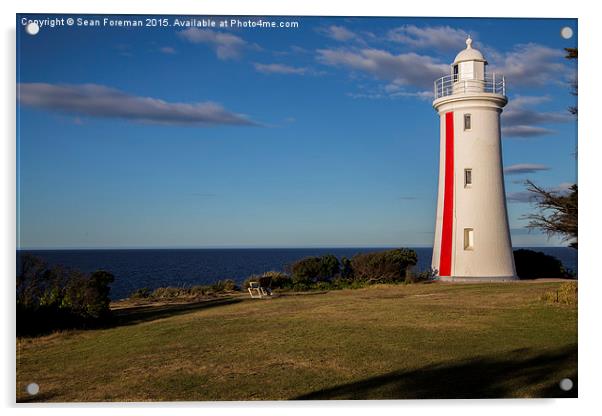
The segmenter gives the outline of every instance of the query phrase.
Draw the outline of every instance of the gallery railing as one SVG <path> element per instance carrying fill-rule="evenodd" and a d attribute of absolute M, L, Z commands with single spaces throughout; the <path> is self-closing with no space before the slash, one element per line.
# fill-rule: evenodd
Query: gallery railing
<path fill-rule="evenodd" d="M 497 94 L 506 95 L 505 79 L 503 75 L 493 73 L 491 74 L 486 74 L 484 80 L 470 79 L 460 79 L 457 74 L 444 76 L 438 79 L 434 82 L 434 95 L 435 99 L 455 94 L 474 93 L 483 92 Z"/>

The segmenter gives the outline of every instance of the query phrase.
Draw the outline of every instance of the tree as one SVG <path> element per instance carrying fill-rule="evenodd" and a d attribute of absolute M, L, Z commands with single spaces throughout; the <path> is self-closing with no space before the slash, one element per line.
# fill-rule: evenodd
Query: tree
<path fill-rule="evenodd" d="M 544 277 L 547 278 L 568 278 L 572 277 L 572 271 L 565 269 L 560 260 L 553 256 L 544 253 L 526 249 L 518 249 L 513 252 L 516 269 L 516 272 L 520 279 L 535 279 Z"/>
<path fill-rule="evenodd" d="M 105 271 L 98 271 L 88 274 L 75 270 L 58 267 L 50 267 L 42 260 L 29 254 L 19 253 L 18 258 L 16 284 L 16 301 L 17 335 L 35 335 L 55 330 L 96 326 L 107 322 L 110 317 L 110 285 L 114 280 L 113 275 Z"/>
<path fill-rule="evenodd" d="M 376 252 L 356 254 L 351 260 L 351 264 L 353 272 L 353 276 L 355 280 L 370 283 L 383 283 L 403 281 L 406 277 L 408 271 L 417 264 L 417 255 L 415 251 L 407 248 L 400 248 Z"/>
<path fill-rule="evenodd" d="M 340 264 L 338 258 L 335 256 L 330 254 L 316 257 L 307 257 L 297 261 L 290 266 L 290 270 L 292 275 L 293 283 L 298 284 L 296 283 L 308 284 L 320 281 L 328 281 L 340 272 Z"/>
<path fill-rule="evenodd" d="M 547 190 L 535 185 L 532 181 L 526 180 L 527 189 L 534 194 L 534 201 L 539 212 L 524 216 L 530 221 L 526 228 L 535 229 L 541 229 L 549 235 L 561 235 L 565 241 L 571 241 L 570 246 L 576 249 L 578 248 L 578 188 L 577 184 L 573 184 L 567 192 Z"/>

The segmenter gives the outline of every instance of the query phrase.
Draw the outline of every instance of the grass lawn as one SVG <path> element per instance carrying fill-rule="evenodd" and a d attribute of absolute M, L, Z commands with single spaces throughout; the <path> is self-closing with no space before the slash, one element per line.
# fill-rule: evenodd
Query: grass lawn
<path fill-rule="evenodd" d="M 494 284 L 445 284 L 381 285 L 360 289 L 301 295 L 288 295 L 259 300 L 241 296 L 187 305 L 171 305 L 117 310 L 118 322 L 111 328 L 83 331 L 69 331 L 41 337 L 17 339 L 17 401 L 118 401 L 352 399 L 538 397 L 577 397 L 577 307 L 544 303 L 541 299 L 542 293 L 557 288 L 559 282 L 517 282 Z M 566 376 L 576 384 L 571 392 L 563 392 L 557 385 Z M 40 394 L 30 397 L 24 389 L 31 381 L 40 385 Z"/>

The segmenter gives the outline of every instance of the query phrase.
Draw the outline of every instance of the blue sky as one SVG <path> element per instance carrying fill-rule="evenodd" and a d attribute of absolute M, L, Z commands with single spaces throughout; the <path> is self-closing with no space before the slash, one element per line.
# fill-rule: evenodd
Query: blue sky
<path fill-rule="evenodd" d="M 505 74 L 510 101 L 502 117 L 504 166 L 512 240 L 515 246 L 558 245 L 561 240 L 525 230 L 521 216 L 533 210 L 524 193 L 524 179 L 559 191 L 576 182 L 576 122 L 566 110 L 576 102 L 568 84 L 576 75 L 575 63 L 565 60 L 563 48 L 577 46 L 577 21 L 572 19 L 281 18 L 268 17 L 263 20 L 300 22 L 298 29 L 145 27 L 127 28 L 61 26 L 43 27 L 35 37 L 17 30 L 18 136 L 18 242 L 19 248 L 427 246 L 432 245 L 436 202 L 439 136 L 438 117 L 431 105 L 433 80 L 445 74 L 469 33 L 490 63 L 489 70 Z M 572 27 L 575 36 L 567 40 L 559 35 L 564 26 Z M 44 19 L 43 15 L 18 15 L 17 28 L 22 29 L 21 18 Z"/>

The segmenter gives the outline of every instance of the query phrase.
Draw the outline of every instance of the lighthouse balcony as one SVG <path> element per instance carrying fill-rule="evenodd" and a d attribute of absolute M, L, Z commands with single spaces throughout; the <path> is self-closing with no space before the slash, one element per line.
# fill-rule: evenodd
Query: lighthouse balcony
<path fill-rule="evenodd" d="M 484 79 L 463 78 L 460 74 L 454 74 L 445 76 L 438 79 L 434 82 L 434 96 L 435 100 L 443 97 L 460 94 L 473 94 L 484 93 L 497 94 L 502 96 L 506 95 L 505 79 L 503 75 L 493 73 L 485 75 Z"/>

